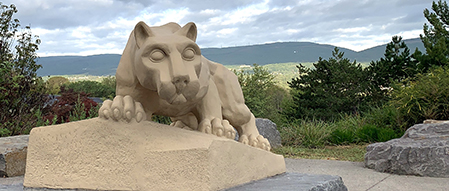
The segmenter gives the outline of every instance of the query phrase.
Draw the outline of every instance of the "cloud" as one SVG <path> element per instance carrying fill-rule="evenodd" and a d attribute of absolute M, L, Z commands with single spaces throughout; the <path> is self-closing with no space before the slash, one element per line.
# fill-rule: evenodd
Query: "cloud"
<path fill-rule="evenodd" d="M 426 21 L 422 13 L 424 9 L 431 7 L 432 0 L 340 0 L 336 1 L 322 0 L 233 0 L 219 1 L 185 0 L 181 1 L 171 0 L 158 1 L 154 0 L 63 0 L 4 0 L 3 4 L 15 3 L 19 11 L 16 15 L 24 26 L 31 24 L 33 33 L 39 35 L 42 41 L 38 54 L 43 55 L 67 54 L 120 53 L 124 47 L 130 33 L 137 21 L 144 21 L 151 26 L 164 24 L 168 22 L 178 22 L 181 26 L 192 21 L 198 25 L 198 44 L 202 47 L 222 47 L 255 44 L 282 41 L 305 41 L 329 44 L 357 50 L 361 50 L 390 41 L 392 35 L 404 35 L 404 39 L 418 37 L 422 30 L 422 26 Z"/>

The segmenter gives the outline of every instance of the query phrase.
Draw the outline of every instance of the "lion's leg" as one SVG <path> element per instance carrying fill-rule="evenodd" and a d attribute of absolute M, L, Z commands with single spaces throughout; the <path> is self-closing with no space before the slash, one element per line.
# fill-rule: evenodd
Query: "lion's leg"
<path fill-rule="evenodd" d="M 177 117 L 171 117 L 171 120 L 174 122 L 170 125 L 184 129 L 197 130 L 198 130 L 198 121 L 196 117 L 193 113 L 189 113 L 183 116 Z"/>
<path fill-rule="evenodd" d="M 193 113 L 197 116 L 199 124 L 198 125 L 198 131 L 205 132 L 203 133 L 213 134 L 220 137 L 224 137 L 234 139 L 236 134 L 234 129 L 227 120 L 223 120 L 222 116 L 222 112 L 221 108 L 222 108 L 220 97 L 216 86 L 211 78 L 209 84 L 208 92 L 202 100 L 200 104 L 196 108 L 196 109 Z"/>
<path fill-rule="evenodd" d="M 223 112 L 224 118 L 228 119 L 233 126 L 235 127 L 239 134 L 239 142 L 263 149 L 268 150 L 272 149 L 267 139 L 260 135 L 257 129 L 255 122 L 255 118 L 246 105 L 242 103 L 238 103 L 234 102 L 235 105 L 233 106 L 228 105 L 223 107 Z"/>
<path fill-rule="evenodd" d="M 223 118 L 229 120 L 232 126 L 236 128 L 240 136 L 239 141 L 245 144 L 248 144 L 266 150 L 270 150 L 270 145 L 267 139 L 260 135 L 257 129 L 254 116 L 245 104 L 243 94 L 239 83 L 236 75 L 224 67 L 216 64 L 217 68 L 213 77 L 217 87 L 221 101 Z"/>

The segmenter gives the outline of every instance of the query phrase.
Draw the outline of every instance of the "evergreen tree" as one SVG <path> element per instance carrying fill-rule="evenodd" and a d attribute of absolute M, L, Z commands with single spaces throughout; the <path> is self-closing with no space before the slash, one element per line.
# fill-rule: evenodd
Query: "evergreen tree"
<path fill-rule="evenodd" d="M 440 0 L 437 2 L 432 2 L 432 10 L 435 12 L 431 12 L 427 9 L 424 10 L 424 15 L 430 24 L 430 26 L 424 23 L 423 29 L 424 35 L 419 35 L 426 49 L 426 55 L 418 51 L 416 52 L 415 56 L 420 62 L 419 66 L 422 71 L 425 72 L 432 66 L 442 66 L 447 65 L 449 57 L 449 34 L 448 30 L 449 24 L 449 8 L 446 2 Z"/>
<path fill-rule="evenodd" d="M 417 65 L 416 61 L 412 56 L 409 49 L 401 37 L 397 36 L 393 36 L 391 42 L 387 44 L 385 52 L 384 57 L 377 61 L 372 61 L 369 66 L 365 70 L 371 85 L 368 97 L 373 103 L 377 103 L 381 104 L 385 100 L 387 99 L 387 94 L 390 90 L 390 84 L 399 82 L 407 78 L 415 76 L 417 72 Z"/>
<path fill-rule="evenodd" d="M 288 117 L 295 119 L 304 118 L 315 118 L 325 120 L 331 120 L 340 117 L 340 113 L 358 113 L 364 97 L 368 84 L 361 65 L 344 58 L 344 53 L 335 48 L 332 53 L 333 57 L 326 60 L 319 58 L 319 61 L 313 65 L 313 69 L 304 67 L 301 63 L 298 67 L 299 73 L 299 77 L 294 78 L 288 84 L 292 89 L 291 93 L 293 102 L 289 107 L 285 108 L 284 114 Z"/>

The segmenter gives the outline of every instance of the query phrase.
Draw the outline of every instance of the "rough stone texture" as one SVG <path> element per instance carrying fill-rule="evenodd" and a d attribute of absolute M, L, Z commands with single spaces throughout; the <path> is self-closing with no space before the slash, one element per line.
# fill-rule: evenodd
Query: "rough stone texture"
<path fill-rule="evenodd" d="M 239 143 L 235 141 L 195 131 L 191 131 L 147 121 L 139 123 L 133 122 L 129 123 L 117 122 L 96 118 L 51 126 L 34 128 L 31 132 L 28 147 L 27 169 L 24 179 L 24 185 L 29 191 L 37 188 L 91 190 L 216 190 L 223 189 L 271 176 L 285 172 L 285 163 L 283 157 L 264 150 Z"/>
<path fill-rule="evenodd" d="M 276 148 L 282 146 L 281 143 L 281 137 L 279 132 L 275 123 L 268 119 L 260 118 L 256 118 L 256 125 L 259 132 L 263 137 L 267 138 L 270 143 L 272 148 Z"/>
<path fill-rule="evenodd" d="M 367 147 L 367 152 L 365 156 L 365 163 L 366 167 L 374 169 L 380 172 L 387 172 L 395 174 L 412 175 L 436 177 L 449 177 L 449 123 L 430 123 L 428 124 L 417 124 L 407 130 L 403 137 L 385 142 L 372 144 Z"/>
<path fill-rule="evenodd" d="M 296 173 L 285 173 L 280 175 L 256 181 L 235 187 L 225 190 L 228 191 L 271 191 L 275 190 L 290 191 L 346 191 L 348 190 L 343 181 L 341 177 L 337 176 L 327 175 L 316 175 Z"/>
<path fill-rule="evenodd" d="M 25 171 L 25 167 L 27 152 L 28 135 L 21 135 L 19 136 L 15 136 L 0 138 L 0 177 L 8 176 L 7 177 L 19 176 L 24 175 Z"/>

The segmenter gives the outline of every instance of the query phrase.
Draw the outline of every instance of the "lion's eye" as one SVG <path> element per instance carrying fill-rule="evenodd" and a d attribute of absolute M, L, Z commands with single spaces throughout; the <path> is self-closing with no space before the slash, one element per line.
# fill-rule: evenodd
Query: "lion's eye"
<path fill-rule="evenodd" d="M 165 58 L 165 54 L 162 50 L 158 49 L 153 50 L 150 54 L 150 59 L 156 62 L 160 61 Z"/>
<path fill-rule="evenodd" d="M 192 48 L 186 48 L 183 53 L 182 55 L 185 60 L 193 60 L 195 55 L 195 50 Z"/>

